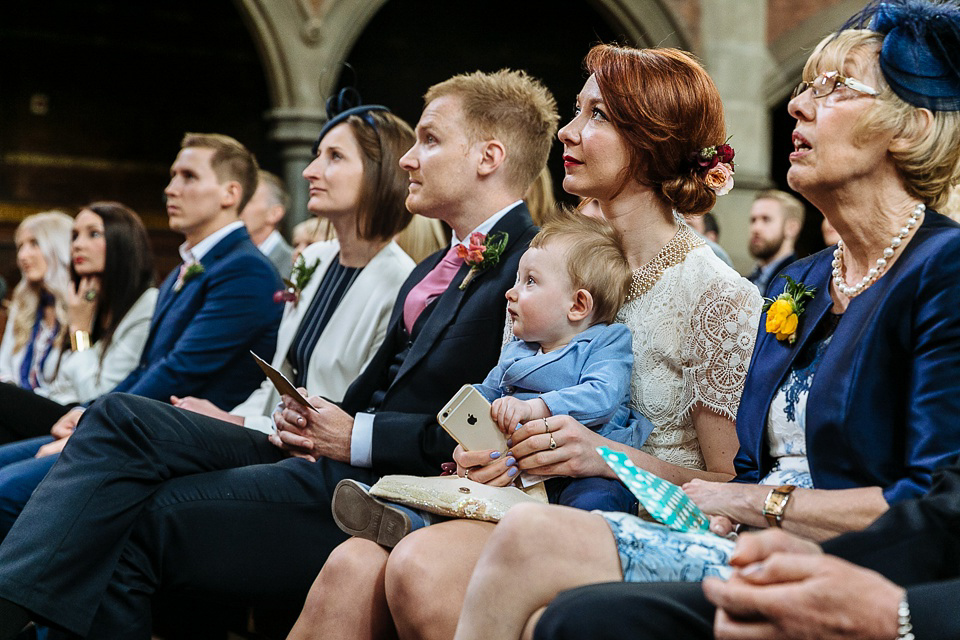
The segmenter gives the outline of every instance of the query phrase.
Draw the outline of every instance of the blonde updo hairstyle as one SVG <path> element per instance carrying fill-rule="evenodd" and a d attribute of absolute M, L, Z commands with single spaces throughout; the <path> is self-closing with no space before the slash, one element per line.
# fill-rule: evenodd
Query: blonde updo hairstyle
<path fill-rule="evenodd" d="M 595 76 L 610 118 L 629 149 L 630 161 L 624 172 L 622 187 L 632 180 L 653 188 L 679 213 L 699 215 L 710 211 L 716 203 L 716 194 L 707 185 L 692 156 L 701 149 L 725 143 L 726 135 L 723 106 L 718 90 L 706 71 L 688 54 L 675 48 L 639 49 L 598 44 L 589 52 L 585 60 L 587 71 Z"/>
<path fill-rule="evenodd" d="M 931 111 L 913 105 L 900 98 L 887 84 L 880 69 L 879 56 L 884 36 L 874 31 L 853 29 L 829 36 L 818 45 L 804 67 L 803 78 L 809 81 L 822 72 L 836 70 L 841 73 L 861 80 L 869 69 L 872 73 L 874 88 L 880 92 L 871 108 L 860 119 L 853 131 L 855 137 L 867 137 L 881 131 L 893 131 L 902 142 L 894 146 L 889 153 L 908 193 L 936 210 L 945 206 L 950 196 L 951 186 L 960 181 L 960 111 Z M 932 125 L 929 116 L 932 112 Z"/>

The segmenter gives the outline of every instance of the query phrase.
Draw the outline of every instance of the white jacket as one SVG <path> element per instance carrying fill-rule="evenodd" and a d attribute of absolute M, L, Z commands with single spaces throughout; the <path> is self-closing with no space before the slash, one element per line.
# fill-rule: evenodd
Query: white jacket
<path fill-rule="evenodd" d="M 63 356 L 56 376 L 48 387 L 37 389 L 36 393 L 62 404 L 85 403 L 93 400 L 116 387 L 138 364 L 147 339 L 159 289 L 147 288 L 124 316 L 117 326 L 109 347 L 101 364 L 100 357 L 104 347 L 100 340 L 89 349 L 77 352 L 69 351 Z"/>
<path fill-rule="evenodd" d="M 319 395 L 334 401 L 341 400 L 349 386 L 370 361 L 385 338 L 389 319 L 400 288 L 415 264 L 395 242 L 390 242 L 369 262 L 343 297 L 317 342 L 310 359 L 306 380 L 306 387 L 310 395 Z M 319 259 L 319 266 L 302 292 L 297 304 L 287 303 L 278 332 L 277 349 L 271 364 L 285 375 L 291 382 L 295 382 L 291 364 L 287 360 L 287 355 L 301 322 L 328 268 L 339 252 L 339 241 L 332 240 L 309 245 L 302 254 L 307 265 Z M 270 379 L 265 379 L 260 387 L 229 413 L 246 418 L 243 426 L 267 433 L 274 431 L 272 414 L 280 398 Z"/>

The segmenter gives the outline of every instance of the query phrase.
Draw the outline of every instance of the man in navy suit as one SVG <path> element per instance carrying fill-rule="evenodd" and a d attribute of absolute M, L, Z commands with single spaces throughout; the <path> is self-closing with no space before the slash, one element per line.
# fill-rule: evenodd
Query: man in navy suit
<path fill-rule="evenodd" d="M 369 484 L 386 473 L 437 474 L 456 444 L 437 426 L 435 415 L 462 384 L 481 381 L 498 360 L 505 317 L 505 293 L 515 281 L 519 258 L 537 231 L 521 198 L 545 163 L 557 127 L 556 105 L 548 90 L 524 73 L 505 71 L 458 76 L 430 89 L 413 148 L 400 161 L 410 175 L 408 209 L 447 222 L 455 233 L 453 244 L 418 265 L 400 291 L 384 344 L 338 405 L 310 397 L 316 411 L 289 402 L 274 416 L 279 430 L 272 445 L 262 433 L 137 397 L 116 393 L 94 404 L 60 462 L 40 485 L 0 549 L 0 609 L 8 627 L 28 617 L 40 618 L 87 638 L 149 638 L 151 597 L 158 592 L 212 596 L 236 603 L 269 603 L 298 608 L 331 549 L 346 538 L 333 521 L 329 502 L 338 480 L 349 477 Z M 456 247 L 476 233 L 507 235 L 502 255 L 476 269 L 458 260 Z M 364 117 L 364 107 L 344 112 Z"/>
<path fill-rule="evenodd" d="M 170 171 L 171 179 L 164 192 L 170 228 L 185 235 L 185 242 L 178 248 L 183 261 L 162 283 L 147 342 L 137 368 L 113 390 L 168 402 L 171 395 L 205 397 L 221 408 L 232 408 L 256 388 L 264 377 L 249 354 L 250 349 L 268 359 L 274 350 L 282 306 L 273 303 L 273 294 L 284 286 L 267 259 L 256 249 L 238 216 L 256 189 L 258 169 L 254 156 L 235 139 L 220 134 L 186 134 Z M 69 432 L 75 427 L 84 410 L 76 408 L 60 419 L 53 431 Z"/>
<path fill-rule="evenodd" d="M 273 354 L 282 307 L 273 301 L 273 294 L 284 286 L 266 258 L 254 247 L 239 215 L 256 190 L 258 170 L 254 156 L 235 139 L 215 134 L 186 134 L 171 170 L 171 179 L 164 192 L 170 228 L 184 234 L 185 242 L 178 248 L 184 263 L 170 274 L 161 287 L 148 341 L 139 367 L 114 390 L 166 401 L 171 394 L 203 396 L 221 408 L 231 408 L 246 398 L 261 382 L 263 375 L 249 354 L 250 349 L 267 359 Z"/>

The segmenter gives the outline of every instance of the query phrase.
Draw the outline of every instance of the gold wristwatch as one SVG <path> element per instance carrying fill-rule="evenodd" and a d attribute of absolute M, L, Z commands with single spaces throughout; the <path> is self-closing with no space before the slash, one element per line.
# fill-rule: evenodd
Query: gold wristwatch
<path fill-rule="evenodd" d="M 796 487 L 793 485 L 782 485 L 770 491 L 765 500 L 762 512 L 766 519 L 770 527 L 781 527 L 783 516 L 790 498 L 791 493 Z"/>

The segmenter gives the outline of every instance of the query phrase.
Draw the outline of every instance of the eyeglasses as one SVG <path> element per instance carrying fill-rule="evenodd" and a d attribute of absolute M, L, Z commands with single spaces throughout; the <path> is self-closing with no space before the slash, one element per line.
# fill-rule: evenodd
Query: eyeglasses
<path fill-rule="evenodd" d="M 811 82 L 801 82 L 794 90 L 791 98 L 795 98 L 806 91 L 808 89 L 812 89 L 814 98 L 821 98 L 829 95 L 834 92 L 838 85 L 843 85 L 855 91 L 872 96 L 877 96 L 879 91 L 854 79 L 840 75 L 838 71 L 828 71 L 819 75 Z"/>

